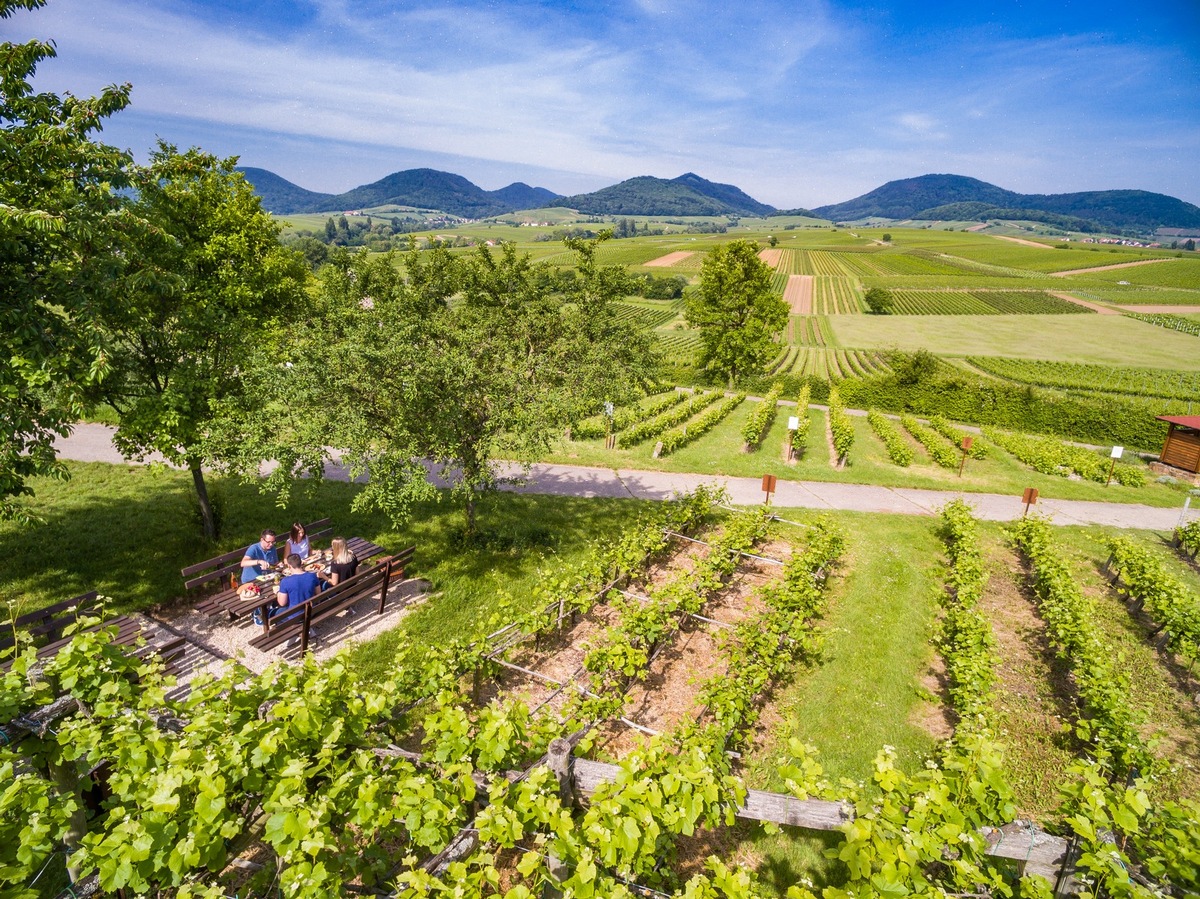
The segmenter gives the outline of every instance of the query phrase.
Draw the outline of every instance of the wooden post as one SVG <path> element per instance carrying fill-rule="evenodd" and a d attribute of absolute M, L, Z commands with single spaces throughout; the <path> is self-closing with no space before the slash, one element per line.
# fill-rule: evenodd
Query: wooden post
<path fill-rule="evenodd" d="M 547 751 L 547 765 L 555 775 L 558 781 L 560 798 L 567 809 L 574 805 L 574 789 L 572 777 L 572 745 L 568 740 L 560 737 L 553 740 Z M 552 853 L 548 857 L 548 873 L 557 884 L 564 881 L 571 875 L 567 865 Z M 543 896 L 556 898 L 562 895 L 561 891 L 551 885 L 547 885 Z"/>
<path fill-rule="evenodd" d="M 775 492 L 777 484 L 777 476 L 769 474 L 764 474 L 762 480 L 762 488 L 765 493 L 764 505 L 770 505 L 771 497 L 772 493 Z"/>
<path fill-rule="evenodd" d="M 1022 499 L 1025 504 L 1025 508 L 1022 518 L 1026 517 L 1031 505 L 1036 503 L 1038 498 L 1038 488 L 1025 488 Z"/>

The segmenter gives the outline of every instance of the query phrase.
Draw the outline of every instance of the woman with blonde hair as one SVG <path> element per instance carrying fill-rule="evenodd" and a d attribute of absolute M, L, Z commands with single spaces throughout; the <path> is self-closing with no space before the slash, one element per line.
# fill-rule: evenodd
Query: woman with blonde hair
<path fill-rule="evenodd" d="M 351 577 L 356 573 L 359 561 L 355 555 L 348 547 L 345 539 L 341 537 L 334 537 L 331 546 L 332 558 L 327 579 L 330 585 L 334 586 Z"/>

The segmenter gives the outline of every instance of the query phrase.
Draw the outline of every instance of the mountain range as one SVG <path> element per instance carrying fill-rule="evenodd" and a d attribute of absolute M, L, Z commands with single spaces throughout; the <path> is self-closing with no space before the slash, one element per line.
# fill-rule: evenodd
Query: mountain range
<path fill-rule="evenodd" d="M 410 206 L 478 220 L 524 209 L 567 207 L 591 215 L 712 216 L 768 216 L 782 212 L 753 198 L 735 186 L 712 182 L 690 172 L 672 180 L 641 175 L 588 194 L 563 197 L 547 189 L 518 182 L 496 191 L 485 191 L 462 176 L 425 168 L 396 172 L 374 182 L 337 195 L 308 191 L 263 168 L 239 168 L 269 211 L 279 214 L 334 212 L 390 205 Z M 1148 232 L 1160 227 L 1200 228 L 1200 207 L 1166 195 L 1136 190 L 1118 190 L 1042 195 L 1016 193 L 967 176 L 932 174 L 890 182 L 855 199 L 810 210 L 788 210 L 785 214 L 808 215 L 837 222 L 871 218 L 970 221 L 1007 218 L 1040 221 L 1068 230 Z"/>

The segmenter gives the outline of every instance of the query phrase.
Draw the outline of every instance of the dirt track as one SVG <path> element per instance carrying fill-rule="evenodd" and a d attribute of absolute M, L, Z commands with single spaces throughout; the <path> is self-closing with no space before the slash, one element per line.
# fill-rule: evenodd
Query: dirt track
<path fill-rule="evenodd" d="M 1072 275 L 1132 267 L 1165 262 L 1169 262 L 1174 261 L 1170 258 L 1156 258 L 1087 268 L 1055 272 L 1048 272 L 1049 275 L 1055 277 L 1062 277 Z"/>
<path fill-rule="evenodd" d="M 777 270 L 783 258 L 783 250 L 775 249 L 764 249 L 759 252 L 758 256 L 764 263 Z"/>
<path fill-rule="evenodd" d="M 1052 249 L 1052 247 L 1044 243 L 1013 237 L 1001 235 L 991 235 L 997 239 L 1003 240 L 1026 246 L 1044 249 Z"/>
<path fill-rule="evenodd" d="M 1089 302 L 1076 297 L 1068 293 L 1062 292 L 1048 291 L 1050 295 L 1089 309 L 1101 315 L 1117 315 L 1121 314 L 1117 310 Z"/>
<path fill-rule="evenodd" d="M 1193 314 L 1200 313 L 1200 306 L 1162 305 L 1124 305 L 1117 308 L 1132 312 L 1137 312 L 1153 314 Z"/>
<path fill-rule="evenodd" d="M 668 267 L 678 264 L 694 254 L 692 251 L 676 251 L 650 261 L 644 263 L 645 267 Z"/>
<path fill-rule="evenodd" d="M 789 305 L 792 314 L 798 314 L 805 315 L 812 314 L 812 307 L 814 276 L 808 275 L 790 275 L 783 296 L 784 301 Z"/>

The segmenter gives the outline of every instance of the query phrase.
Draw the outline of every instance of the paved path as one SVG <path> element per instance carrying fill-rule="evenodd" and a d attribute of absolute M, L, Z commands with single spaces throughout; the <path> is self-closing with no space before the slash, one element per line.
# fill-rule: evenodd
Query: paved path
<path fill-rule="evenodd" d="M 549 464 L 534 465 L 524 483 L 512 483 L 505 487 L 520 492 L 587 497 L 632 498 L 662 500 L 704 484 L 725 486 L 734 504 L 753 505 L 764 501 L 760 479 L 637 470 L 620 470 Z M 1020 518 L 1025 509 L 1018 496 L 901 488 L 836 482 L 780 481 L 772 503 L 777 507 L 932 515 L 949 500 L 961 496 L 981 519 L 1002 521 Z M 1181 508 L 1159 508 L 1136 504 L 1044 499 L 1035 508 L 1057 525 L 1094 524 L 1167 531 L 1173 529 L 1180 521 Z M 55 444 L 62 459 L 120 464 L 125 462 L 112 444 L 112 427 L 81 423 L 68 438 L 61 439 Z M 331 479 L 346 480 L 346 472 L 332 465 L 326 473 Z M 520 472 L 515 466 L 504 474 L 516 479 Z"/>

